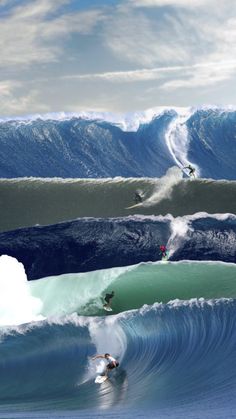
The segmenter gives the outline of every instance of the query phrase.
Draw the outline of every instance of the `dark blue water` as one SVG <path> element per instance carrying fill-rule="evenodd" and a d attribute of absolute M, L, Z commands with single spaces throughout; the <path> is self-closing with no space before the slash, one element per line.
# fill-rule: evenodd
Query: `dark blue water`
<path fill-rule="evenodd" d="M 16 258 L 23 263 L 29 280 L 52 275 L 56 275 L 73 272 L 83 272 L 107 268 L 136 264 L 140 262 L 155 261 L 162 259 L 159 246 L 163 244 L 167 245 L 170 255 L 170 260 L 217 260 L 236 263 L 236 218 L 232 215 L 215 217 L 200 214 L 196 217 L 180 217 L 176 219 L 172 217 L 133 217 L 109 219 L 84 219 L 47 226 L 20 229 L 0 234 L 0 254 L 7 254 Z M 180 224 L 180 228 L 175 232 L 175 226 Z"/>
<path fill-rule="evenodd" d="M 173 418 L 173 408 L 183 414 L 189 412 L 191 417 L 197 417 L 204 407 L 209 415 L 213 413 L 218 418 L 218 406 L 225 411 L 225 418 L 235 406 L 236 372 L 235 321 L 236 309 L 234 300 L 217 300 L 207 301 L 193 300 L 189 302 L 176 302 L 165 305 L 159 304 L 108 318 L 83 318 L 73 315 L 62 321 L 42 322 L 10 329 L 1 336 L 0 388 L 1 414 L 10 407 L 11 413 L 23 407 L 27 417 L 34 408 L 47 411 L 48 417 L 54 417 L 56 409 L 68 416 L 68 408 L 72 417 L 75 411 L 80 412 L 79 416 L 96 415 L 94 408 L 101 414 L 101 409 L 109 416 L 109 411 L 115 409 L 115 417 L 129 416 L 138 409 L 142 418 L 145 410 L 150 417 L 154 412 L 164 418 L 168 408 Z M 101 361 L 91 361 L 90 356 L 106 350 L 111 352 L 120 360 L 120 367 L 114 372 L 109 381 L 102 386 L 95 384 L 96 368 Z"/>
<path fill-rule="evenodd" d="M 236 118 L 236 111 L 213 108 L 205 110 L 186 111 L 184 121 L 175 110 L 167 110 L 154 116 L 150 122 L 145 123 L 139 122 L 138 116 L 130 115 L 133 124 L 129 123 L 125 130 L 122 126 L 102 120 L 68 116 L 60 120 L 55 114 L 49 117 L 3 121 L 0 124 L 0 176 L 5 178 L 26 177 L 100 178 L 117 176 L 130 177 L 159 177 L 164 175 L 169 168 L 176 164 L 181 168 L 190 162 L 197 166 L 201 177 L 219 179 L 235 179 L 236 142 L 234 137 Z M 184 136 L 183 144 L 179 147 L 180 141 Z M 135 123 L 135 128 L 131 127 Z"/>
<path fill-rule="evenodd" d="M 1 211 L 0 254 L 12 256 L 24 265 L 26 277 L 22 267 L 14 271 L 9 258 L 4 271 L 0 262 L 0 418 L 136 418 L 215 418 L 224 419 L 235 418 L 236 364 L 236 306 L 233 298 L 235 288 L 231 264 L 236 262 L 235 182 L 222 181 L 235 179 L 236 144 L 235 139 L 236 111 L 211 108 L 181 111 L 170 109 L 154 114 L 153 119 L 146 120 L 135 114 L 121 117 L 67 116 L 61 119 L 56 115 L 0 121 L 0 177 L 16 180 L 2 180 L 0 189 Z M 104 368 L 102 360 L 92 361 L 90 356 L 110 352 L 121 364 L 103 385 L 96 385 L 94 379 Z M 134 264 L 161 260 L 159 246 L 167 245 L 170 261 L 211 261 L 203 265 L 187 262 L 188 271 L 180 264 L 142 265 L 130 268 Z M 111 313 L 103 312 L 103 292 L 110 289 L 111 284 L 121 285 Z M 198 181 L 183 180 L 182 168 L 190 163 L 195 166 Z M 136 189 L 140 189 L 146 201 L 136 210 L 130 209 Z M 76 309 L 75 299 L 95 310 L 79 312 L 98 316 L 79 316 Z M 85 272 L 86 287 L 79 283 L 81 275 L 59 275 Z M 195 287 L 185 286 L 188 275 Z M 116 176 L 123 178 L 100 181 L 98 179 Z M 81 178 L 96 178 L 90 183 L 83 182 Z M 212 261 L 223 261 L 215 266 Z M 128 289 L 124 277 L 129 279 Z M 122 292 L 127 294 L 122 302 Z"/>

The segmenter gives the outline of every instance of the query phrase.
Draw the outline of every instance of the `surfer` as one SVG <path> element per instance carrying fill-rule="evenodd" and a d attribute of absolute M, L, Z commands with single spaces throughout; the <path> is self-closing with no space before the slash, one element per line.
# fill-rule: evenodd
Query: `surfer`
<path fill-rule="evenodd" d="M 107 359 L 105 360 L 109 363 L 106 365 L 106 369 L 104 375 L 104 376 L 108 378 L 108 372 L 115 368 L 117 368 L 119 366 L 119 362 L 108 353 L 103 354 L 105 355 L 97 355 L 93 357 L 92 356 L 92 360 L 99 359 L 97 358 Z"/>
<path fill-rule="evenodd" d="M 142 203 L 143 200 L 142 197 L 139 192 L 136 191 L 134 196 L 134 200 L 136 204 Z"/>
<path fill-rule="evenodd" d="M 193 168 L 190 164 L 186 167 L 184 167 L 184 169 L 188 169 L 189 171 L 189 176 L 191 176 L 195 177 L 195 170 L 197 169 Z"/>
<path fill-rule="evenodd" d="M 160 255 L 162 255 L 162 259 L 163 258 L 167 257 L 167 250 L 165 245 L 161 245 L 160 248 Z"/>
<path fill-rule="evenodd" d="M 103 307 L 108 308 L 112 309 L 111 308 L 111 301 L 114 296 L 115 292 L 114 294 L 114 291 L 112 291 L 111 294 L 107 293 L 104 298 L 105 302 L 106 302 L 103 306 Z"/>

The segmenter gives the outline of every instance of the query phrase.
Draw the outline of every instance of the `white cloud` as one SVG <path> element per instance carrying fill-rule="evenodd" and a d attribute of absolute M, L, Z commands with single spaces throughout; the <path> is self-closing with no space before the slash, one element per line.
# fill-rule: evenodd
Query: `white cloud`
<path fill-rule="evenodd" d="M 0 83 L 0 115 L 2 115 L 18 113 L 19 109 L 22 114 L 30 109 L 32 112 L 37 111 L 41 111 L 45 112 L 49 110 L 48 106 L 40 103 L 39 98 L 40 92 L 35 89 L 33 89 L 26 93 L 22 93 L 25 89 L 25 85 L 18 81 L 14 80 L 6 80 L 1 82 Z"/>
<path fill-rule="evenodd" d="M 115 81 L 132 81 L 155 80 L 162 78 L 164 73 L 168 80 L 164 80 L 163 89 L 175 89 L 184 87 L 192 87 L 212 85 L 231 78 L 235 75 L 235 67 L 231 62 L 236 55 L 236 6 L 231 1 L 227 0 L 219 8 L 215 7 L 215 0 L 130 0 L 127 4 L 117 10 L 117 14 L 106 25 L 106 44 L 116 57 L 123 61 L 127 61 L 135 65 L 143 65 L 147 69 L 124 72 L 104 73 L 90 76 Z M 177 9 L 169 9 L 158 13 L 158 7 L 153 14 L 148 7 L 153 6 L 163 6 L 172 4 Z M 201 12 L 192 6 L 202 6 Z M 183 72 L 178 75 L 178 71 Z"/>
<path fill-rule="evenodd" d="M 230 60 L 232 61 L 197 63 L 193 65 L 185 66 L 160 67 L 149 69 L 139 69 L 131 71 L 108 72 L 78 75 L 78 74 L 65 76 L 61 79 L 74 80 L 100 80 L 118 83 L 125 83 L 142 82 L 154 80 L 159 80 L 163 83 L 159 87 L 165 90 L 172 90 L 185 87 L 188 88 L 196 88 L 196 87 L 212 85 L 219 82 L 226 80 L 234 74 L 236 69 L 236 60 Z"/>
<path fill-rule="evenodd" d="M 10 95 L 13 89 L 18 83 L 6 80 L 7 81 L 4 81 L 0 82 L 0 98 L 2 97 L 6 97 Z"/>
<path fill-rule="evenodd" d="M 11 9 L 9 13 L 1 18 L 0 31 L 0 42 L 1 56 L 0 67 L 8 66 L 16 64 L 18 65 L 27 66 L 33 63 L 44 63 L 56 61 L 59 55 L 63 53 L 63 41 L 74 33 L 87 34 L 92 31 L 98 21 L 103 18 L 101 11 L 92 10 L 90 11 L 59 14 L 60 7 L 68 3 L 70 0 L 37 0 Z"/>
<path fill-rule="evenodd" d="M 182 89 L 185 88 L 195 89 L 199 87 L 207 87 L 227 80 L 235 74 L 236 70 L 236 60 L 231 62 L 209 63 L 205 66 L 200 65 L 200 66 L 197 65 L 192 68 L 192 71 L 186 71 L 184 79 L 179 73 L 179 78 L 172 78 L 172 80 L 167 81 L 160 86 L 161 89 L 168 90 Z"/>
<path fill-rule="evenodd" d="M 132 6 L 137 7 L 155 7 L 172 6 L 179 7 L 194 8 L 200 6 L 209 4 L 212 0 L 129 0 L 129 4 Z"/>
<path fill-rule="evenodd" d="M 135 82 L 140 81 L 153 80 L 161 77 L 160 73 L 166 70 L 162 69 L 154 68 L 156 69 L 142 69 L 130 71 L 107 72 L 101 73 L 95 73 L 79 75 L 79 74 L 65 76 L 61 79 L 76 79 L 81 80 L 85 79 L 94 80 L 99 79 L 107 81 L 116 82 Z"/>
<path fill-rule="evenodd" d="M 174 66 L 172 67 L 160 67 L 149 69 L 140 69 L 128 71 L 108 72 L 100 73 L 82 74 L 84 75 L 77 74 L 65 76 L 60 78 L 70 80 L 76 79 L 80 80 L 87 79 L 92 80 L 99 79 L 112 82 L 134 82 L 154 80 L 160 79 L 168 74 L 186 70 L 187 69 L 195 67 L 196 66 Z"/>
<path fill-rule="evenodd" d="M 196 41 L 186 38 L 183 26 L 182 21 L 170 15 L 162 16 L 153 21 L 150 16 L 138 11 L 134 12 L 126 9 L 125 13 L 118 13 L 105 23 L 104 34 L 104 43 L 108 49 L 112 52 L 115 58 L 144 66 L 151 67 L 155 65 L 160 65 L 179 64 L 188 61 L 192 44 Z"/>
<path fill-rule="evenodd" d="M 72 0 L 0 0 L 0 45 L 1 51 L 0 70 L 4 77 L 29 80 L 21 84 L 7 80 L 0 83 L 0 113 L 12 113 L 53 110 L 59 106 L 63 109 L 90 107 L 116 108 L 116 103 L 120 108 L 138 105 L 142 97 L 146 107 L 152 95 L 145 95 L 148 88 L 156 88 L 151 100 L 165 103 L 172 98 L 185 102 L 196 94 L 199 100 L 200 92 L 206 91 L 208 86 L 216 93 L 220 83 L 222 95 L 222 83 L 228 81 L 228 92 L 236 72 L 236 67 L 233 59 L 236 55 L 236 3 L 226 0 L 217 7 L 216 0 L 121 0 L 113 7 L 102 0 L 99 9 L 83 4 L 83 11 L 73 10 Z M 188 89 L 187 95 L 181 95 L 181 89 Z M 233 98 L 233 92 L 227 95 Z M 217 93 L 212 97 L 217 98 Z M 63 61 L 64 65 L 58 65 Z"/>

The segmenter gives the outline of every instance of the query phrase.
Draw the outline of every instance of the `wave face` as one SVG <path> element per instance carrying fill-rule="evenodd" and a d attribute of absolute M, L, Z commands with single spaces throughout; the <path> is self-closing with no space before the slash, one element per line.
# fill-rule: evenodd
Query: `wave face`
<path fill-rule="evenodd" d="M 37 418 L 107 417 L 121 419 L 158 417 L 165 419 L 209 417 L 219 419 L 233 417 L 235 411 L 236 371 L 236 271 L 236 263 L 235 140 L 236 111 L 232 109 L 180 109 L 159 109 L 125 115 L 99 114 L 50 115 L 0 121 L 0 256 L 0 313 L 0 417 Z M 118 358 L 120 365 L 103 385 L 94 384 L 95 377 L 105 369 L 103 360 L 92 361 L 90 356 L 107 352 Z M 112 301 L 113 313 L 104 312 L 104 294 L 113 290 L 115 295 Z M 183 166 L 195 165 L 197 179 L 188 179 Z M 168 261 L 161 261 L 160 244 L 166 244 L 168 251 Z M 134 208 L 134 196 L 137 191 L 144 200 Z"/>
<path fill-rule="evenodd" d="M 186 109 L 179 110 L 169 109 L 149 113 L 151 117 L 144 122 L 135 113 L 123 117 L 131 120 L 125 128 L 118 116 L 113 118 L 109 115 L 85 116 L 65 116 L 63 120 L 54 115 L 22 120 L 5 120 L 0 123 L 0 176 L 5 178 L 24 177 L 101 178 L 120 176 L 125 177 L 162 177 L 168 169 L 174 165 L 182 167 L 192 162 L 196 167 L 197 174 L 202 177 L 218 179 L 235 179 L 235 169 L 236 151 L 234 141 L 236 114 L 234 110 L 215 109 L 190 110 Z"/>
<path fill-rule="evenodd" d="M 167 303 L 172 300 L 189 300 L 194 298 L 216 299 L 221 297 L 228 298 L 236 298 L 236 265 L 219 262 L 171 262 L 167 264 L 159 263 L 142 263 L 142 264 L 83 273 L 59 275 L 28 282 L 31 297 L 41 302 L 40 313 L 43 317 L 62 316 L 76 312 L 80 315 L 92 316 L 105 315 L 103 307 L 105 294 L 114 290 L 115 295 L 112 301 L 113 315 L 133 309 L 138 309 L 145 304 L 151 305 L 157 302 Z"/>
<path fill-rule="evenodd" d="M 199 417 L 199 411 L 211 412 L 212 417 L 219 417 L 219 409 L 224 411 L 225 417 L 235 409 L 236 369 L 235 331 L 236 311 L 235 300 L 221 300 L 174 302 L 166 305 L 158 304 L 108 318 L 85 318 L 74 315 L 60 322 L 41 322 L 12 329 L 7 329 L 1 333 L 0 387 L 1 412 L 10 402 L 12 411 L 21 408 L 26 413 L 36 405 L 39 410 L 47 409 L 47 414 L 56 409 L 72 410 L 90 409 L 103 409 L 104 414 L 115 406 L 121 410 L 112 411 L 120 417 L 125 413 L 129 415 L 134 409 L 141 408 L 155 409 L 156 414 L 164 407 L 169 410 L 169 418 L 175 408 L 186 415 L 189 409 L 195 412 L 195 417 Z M 99 369 L 103 368 L 102 362 L 91 362 L 88 357 L 96 353 L 103 353 L 107 350 L 119 359 L 121 365 L 113 374 L 109 381 L 102 387 L 95 384 L 94 379 Z M 84 416 L 89 414 L 84 410 Z"/>
<path fill-rule="evenodd" d="M 152 215 L 162 215 L 171 214 L 175 217 L 191 214 L 202 211 L 212 214 L 217 213 L 236 213 L 236 200 L 232 198 L 236 195 L 236 182 L 230 181 L 217 181 L 202 179 L 197 179 L 193 181 L 182 179 L 182 172 L 176 167 L 172 167 L 161 179 L 135 178 L 127 179 L 123 178 L 91 180 L 81 179 L 40 179 L 32 178 L 4 180 L 0 180 L 0 195 L 4 204 L 0 208 L 0 231 L 13 230 L 17 228 L 30 226 L 52 224 L 81 217 L 122 217 L 135 214 Z M 134 204 L 134 198 L 136 190 L 143 195 L 143 203 L 133 208 L 128 208 Z"/>
<path fill-rule="evenodd" d="M 89 218 L 42 227 L 35 227 L 20 229 L 0 234 L 0 254 L 6 254 L 14 257 L 23 263 L 29 280 L 55 275 L 74 272 L 83 272 L 107 268 L 125 266 L 144 262 L 161 260 L 159 249 L 160 244 L 166 244 L 170 253 L 169 260 L 217 260 L 236 263 L 236 216 L 228 214 L 211 216 L 205 213 L 192 216 L 174 218 L 170 216 L 164 217 L 133 217 L 109 219 L 97 219 Z"/>
<path fill-rule="evenodd" d="M 236 113 L 235 111 L 231 112 L 214 110 L 199 110 L 190 117 L 187 122 L 187 127 L 189 138 L 189 145 L 188 154 L 190 159 L 197 164 L 201 161 L 202 170 L 201 171 L 203 177 L 211 177 L 215 179 L 225 178 L 228 179 L 235 179 L 235 156 L 236 148 L 234 132 L 235 131 Z"/>

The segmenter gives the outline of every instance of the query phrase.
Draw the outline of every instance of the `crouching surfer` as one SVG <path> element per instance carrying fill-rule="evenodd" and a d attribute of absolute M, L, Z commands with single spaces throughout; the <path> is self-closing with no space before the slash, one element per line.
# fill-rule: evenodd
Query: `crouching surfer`
<path fill-rule="evenodd" d="M 137 191 L 136 190 L 134 197 L 135 204 L 137 204 L 142 203 L 143 199 L 142 195 Z"/>
<path fill-rule="evenodd" d="M 108 378 L 108 372 L 118 367 L 119 366 L 119 362 L 113 357 L 108 353 L 103 354 L 105 355 L 97 355 L 93 357 L 92 356 L 92 360 L 94 360 L 100 358 L 104 359 L 109 363 L 107 363 L 105 371 L 103 375 L 104 377 Z"/>
<path fill-rule="evenodd" d="M 184 169 L 188 169 L 189 171 L 189 176 L 191 176 L 195 178 L 195 171 L 196 169 L 189 164 L 186 168 L 185 166 Z"/>
<path fill-rule="evenodd" d="M 111 305 L 112 299 L 113 298 L 115 293 L 114 292 L 113 290 L 110 294 L 108 293 L 106 294 L 104 298 L 105 302 L 104 306 L 103 304 L 104 309 L 111 311 L 112 311 Z"/>

